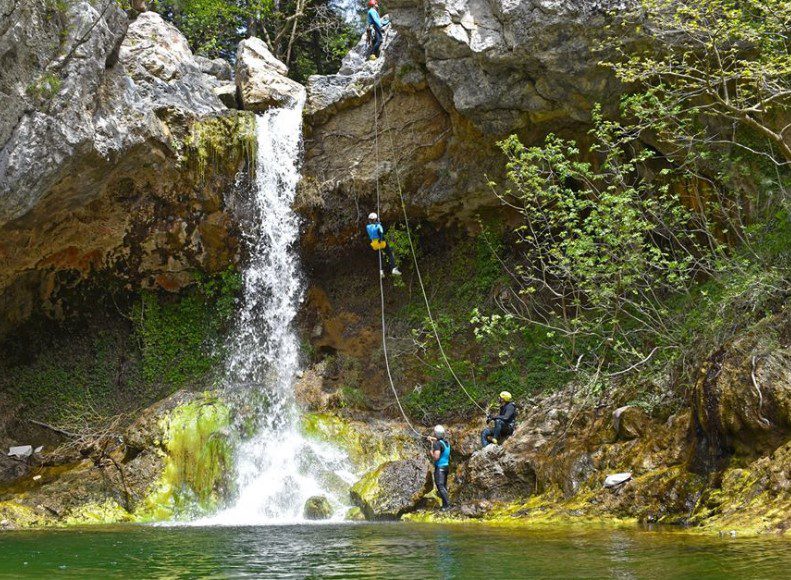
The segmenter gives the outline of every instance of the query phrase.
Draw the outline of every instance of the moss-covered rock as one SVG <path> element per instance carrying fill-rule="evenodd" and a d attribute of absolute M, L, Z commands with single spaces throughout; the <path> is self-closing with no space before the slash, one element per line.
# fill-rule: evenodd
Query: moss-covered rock
<path fill-rule="evenodd" d="M 232 472 L 232 447 L 229 440 L 230 412 L 228 407 L 214 395 L 205 394 L 192 401 L 177 406 L 158 420 L 161 433 L 160 446 L 164 453 L 164 470 L 136 513 L 137 518 L 150 519 L 161 519 L 191 515 L 197 512 L 213 510 L 230 491 L 230 479 Z"/>
<path fill-rule="evenodd" d="M 367 474 L 351 488 L 351 500 L 358 506 L 369 520 L 396 519 L 402 515 L 417 508 L 418 503 L 431 488 L 432 480 L 426 460 L 417 459 L 404 460 L 387 462 Z"/>
<path fill-rule="evenodd" d="M 352 506 L 354 507 L 349 508 L 346 513 L 344 517 L 345 521 L 362 521 L 366 519 L 365 515 L 361 509 L 356 506 Z"/>
<path fill-rule="evenodd" d="M 328 442 L 346 451 L 351 461 L 360 473 L 377 467 L 386 462 L 415 456 L 421 451 L 414 439 L 408 436 L 406 427 L 391 422 L 379 421 L 364 422 L 350 420 L 331 413 L 313 413 L 303 416 L 302 423 L 303 431 L 307 436 Z"/>
<path fill-rule="evenodd" d="M 10 528 L 103 524 L 133 521 L 149 521 L 187 517 L 214 509 L 230 494 L 230 480 L 233 474 L 232 447 L 229 438 L 230 410 L 216 395 L 180 391 L 143 412 L 141 416 L 127 431 L 124 445 L 106 454 L 63 465 L 35 468 L 26 478 L 0 488 L 0 526 Z"/>
<path fill-rule="evenodd" d="M 304 518 L 310 520 L 325 520 L 330 518 L 333 512 L 332 507 L 328 499 L 322 495 L 310 497 L 305 503 L 303 511 Z"/>

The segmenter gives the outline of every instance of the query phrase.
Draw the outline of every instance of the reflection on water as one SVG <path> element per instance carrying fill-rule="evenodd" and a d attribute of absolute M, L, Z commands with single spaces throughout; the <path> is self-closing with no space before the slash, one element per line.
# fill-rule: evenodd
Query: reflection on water
<path fill-rule="evenodd" d="M 0 578 L 39 577 L 55 574 L 61 577 L 190 578 L 198 577 L 221 578 L 574 578 L 783 578 L 791 564 L 791 542 L 781 538 L 751 539 L 722 539 L 678 533 L 580 528 L 533 529 L 395 524 L 333 524 L 309 526 L 263 526 L 232 528 L 172 528 L 132 526 L 111 528 L 37 532 L 11 532 L 0 535 Z"/>

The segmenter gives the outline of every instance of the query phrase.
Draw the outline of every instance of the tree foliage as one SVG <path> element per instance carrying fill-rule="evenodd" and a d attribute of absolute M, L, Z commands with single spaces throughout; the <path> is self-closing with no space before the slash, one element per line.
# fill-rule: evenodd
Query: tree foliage
<path fill-rule="evenodd" d="M 662 143 L 679 145 L 678 155 L 684 152 L 700 153 L 703 149 L 725 144 L 759 151 L 780 165 L 791 163 L 791 123 L 787 112 L 791 101 L 791 2 L 787 0 L 638 0 L 636 6 L 618 15 L 621 25 L 609 41 L 619 58 L 606 62 L 622 81 L 638 88 L 638 92 L 625 100 L 627 111 L 639 121 L 641 128 L 655 134 Z M 749 146 L 748 141 L 735 133 L 745 129 L 760 138 L 761 144 L 757 148 Z"/>
<path fill-rule="evenodd" d="M 311 74 L 335 72 L 342 57 L 357 39 L 356 31 L 329 7 L 327 0 L 156 0 L 151 6 L 179 28 L 188 39 L 193 50 L 208 57 L 221 57 L 233 61 L 238 41 L 249 36 L 258 36 L 264 40 L 273 54 L 290 68 L 292 77 L 302 81 Z"/>
<path fill-rule="evenodd" d="M 511 276 L 518 282 L 509 309 L 509 325 L 519 320 L 544 326 L 550 336 L 558 334 L 575 346 L 572 357 L 585 353 L 586 363 L 600 370 L 616 371 L 647 359 L 655 345 L 674 343 L 665 301 L 671 295 L 688 291 L 697 277 L 714 273 L 723 247 L 701 217 L 684 206 L 673 192 L 672 183 L 676 175 L 669 167 L 657 173 L 646 172 L 646 163 L 655 155 L 651 150 L 640 147 L 635 135 L 616 123 L 604 120 L 597 109 L 594 113 L 594 144 L 586 157 L 574 143 L 549 134 L 543 146 L 525 147 L 514 135 L 500 144 L 507 157 L 508 187 L 497 195 L 524 217 L 524 224 L 516 229 L 521 257 Z"/>

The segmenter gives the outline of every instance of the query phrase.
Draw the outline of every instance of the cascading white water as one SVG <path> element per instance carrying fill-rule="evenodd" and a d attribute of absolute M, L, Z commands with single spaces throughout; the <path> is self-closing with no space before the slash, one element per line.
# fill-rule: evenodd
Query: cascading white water
<path fill-rule="evenodd" d="M 237 449 L 237 485 L 239 494 L 234 506 L 198 523 L 205 524 L 234 525 L 295 522 L 302 520 L 304 502 L 312 495 L 326 495 L 335 510 L 335 519 L 343 515 L 342 491 L 353 479 L 345 454 L 329 445 L 307 439 L 300 433 L 299 414 L 294 395 L 294 383 L 299 367 L 299 346 L 293 323 L 303 293 L 296 246 L 299 224 L 292 208 L 299 175 L 303 97 L 291 107 L 270 110 L 256 119 L 257 153 L 254 195 L 255 227 L 246 236 L 251 256 L 244 274 L 244 301 L 230 349 L 227 376 L 228 385 L 259 409 L 260 423 L 256 434 Z"/>

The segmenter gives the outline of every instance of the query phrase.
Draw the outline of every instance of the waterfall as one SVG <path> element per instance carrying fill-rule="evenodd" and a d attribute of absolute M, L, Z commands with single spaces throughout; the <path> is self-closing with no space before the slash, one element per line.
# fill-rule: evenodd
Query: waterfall
<path fill-rule="evenodd" d="M 326 495 L 334 509 L 334 519 L 342 517 L 345 508 L 343 499 L 353 478 L 344 454 L 330 445 L 306 439 L 300 432 L 300 418 L 294 394 L 294 384 L 299 368 L 299 342 L 292 325 L 304 291 L 296 248 L 299 230 L 299 221 L 292 208 L 299 177 L 303 97 L 290 107 L 272 109 L 256 118 L 257 150 L 255 186 L 253 192 L 254 226 L 244 235 L 251 254 L 244 275 L 244 302 L 238 316 L 237 327 L 230 344 L 226 381 L 243 402 L 255 410 L 259 420 L 255 434 L 238 446 L 236 467 L 238 496 L 234 505 L 199 524 L 237 525 L 301 521 L 304 501 L 314 495 Z"/>

